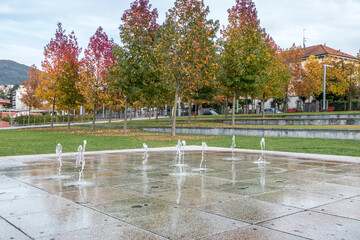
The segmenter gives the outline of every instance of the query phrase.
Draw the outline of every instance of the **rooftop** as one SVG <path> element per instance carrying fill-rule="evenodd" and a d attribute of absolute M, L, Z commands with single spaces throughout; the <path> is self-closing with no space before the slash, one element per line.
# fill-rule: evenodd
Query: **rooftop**
<path fill-rule="evenodd" d="M 10 100 L 4 100 L 0 99 L 0 104 L 10 104 Z"/>
<path fill-rule="evenodd" d="M 304 53 L 304 57 L 305 59 L 311 56 L 312 55 L 317 56 L 321 56 L 334 55 L 339 57 L 351 59 L 356 59 L 357 61 L 357 58 L 353 56 L 340 51 L 341 50 L 336 50 L 325 45 L 317 45 L 313 46 L 307 47 L 303 49 Z"/>

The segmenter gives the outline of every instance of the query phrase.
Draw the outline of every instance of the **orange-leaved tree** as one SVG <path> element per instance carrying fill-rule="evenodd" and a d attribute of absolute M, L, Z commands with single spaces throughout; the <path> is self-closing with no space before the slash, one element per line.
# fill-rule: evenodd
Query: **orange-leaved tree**
<path fill-rule="evenodd" d="M 48 102 L 52 106 L 51 123 L 51 128 L 53 128 L 54 116 L 55 107 L 58 100 L 59 92 L 59 84 L 61 80 L 62 71 L 63 71 L 62 67 L 65 60 L 65 54 L 69 37 L 65 34 L 65 30 L 63 30 L 61 22 L 57 24 L 58 27 L 55 34 L 55 38 L 52 38 L 48 44 L 44 48 L 44 54 L 45 58 L 42 62 L 42 67 L 43 73 L 40 80 L 41 82 L 39 89 L 38 87 L 37 95 L 43 100 Z"/>
<path fill-rule="evenodd" d="M 262 111 L 262 116 L 264 119 L 264 104 L 267 99 L 272 98 L 278 99 L 283 97 L 285 93 L 285 87 L 288 83 L 291 76 L 291 72 L 290 71 L 285 63 L 285 59 L 281 56 L 281 51 L 269 36 L 266 41 L 268 45 L 268 50 L 267 54 L 271 56 L 265 70 L 261 72 L 261 74 L 256 83 L 256 89 L 257 97 L 263 101 L 261 101 L 262 105 L 261 109 Z"/>
<path fill-rule="evenodd" d="M 68 39 L 64 53 L 64 60 L 61 65 L 61 69 L 58 87 L 59 94 L 58 99 L 59 106 L 62 106 L 67 109 L 68 115 L 68 130 L 70 130 L 70 110 L 83 103 L 83 96 L 80 91 L 78 86 L 80 83 L 81 77 L 80 73 L 81 67 L 82 62 L 78 59 L 81 52 L 81 47 L 80 49 L 77 43 L 77 40 L 73 32 L 69 35 Z"/>
<path fill-rule="evenodd" d="M 304 52 L 301 46 L 297 46 L 293 43 L 292 47 L 281 52 L 281 54 L 286 64 L 288 69 L 290 70 L 291 76 L 288 83 L 288 84 L 285 85 L 284 104 L 284 112 L 288 111 L 287 110 L 287 107 L 288 97 L 290 94 L 295 93 L 294 85 L 295 86 L 300 81 L 304 74 L 304 69 L 302 65 L 302 60 L 304 56 Z"/>
<path fill-rule="evenodd" d="M 28 117 L 28 125 L 30 125 L 30 121 L 31 109 L 39 107 L 41 104 L 40 100 L 37 96 L 36 93 L 38 88 L 40 84 L 40 77 L 41 73 L 34 64 L 33 64 L 28 72 L 29 76 L 28 80 L 24 80 L 23 84 L 25 87 L 25 92 L 20 100 L 28 106 L 28 112 L 29 110 Z"/>
<path fill-rule="evenodd" d="M 294 88 L 296 93 L 299 97 L 307 99 L 308 98 L 320 95 L 322 92 L 323 81 L 321 80 L 323 79 L 322 66 L 318 59 L 316 59 L 312 54 L 306 61 L 304 65 L 304 74 L 300 81 L 296 82 L 294 82 Z"/>
<path fill-rule="evenodd" d="M 304 75 L 302 79 L 298 82 L 294 84 L 295 89 L 298 96 L 303 98 L 318 97 L 323 94 L 324 69 L 324 65 L 331 65 L 332 67 L 326 69 L 326 92 L 336 95 L 340 96 L 345 94 L 349 88 L 350 83 L 349 78 L 351 78 L 353 71 L 352 67 L 348 65 L 346 61 L 337 58 L 333 56 L 328 56 L 321 60 L 315 58 L 315 56 L 310 56 L 306 61 L 304 67 Z"/>

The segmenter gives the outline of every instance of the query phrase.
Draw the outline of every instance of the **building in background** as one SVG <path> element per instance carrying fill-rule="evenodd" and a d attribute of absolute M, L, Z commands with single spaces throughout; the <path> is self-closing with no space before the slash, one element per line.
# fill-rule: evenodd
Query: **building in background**
<path fill-rule="evenodd" d="M 25 93 L 25 89 L 24 85 L 20 85 L 18 89 L 17 90 L 13 92 L 12 101 L 12 108 L 18 110 L 27 110 L 28 108 L 28 106 L 24 103 L 21 101 L 22 97 Z"/>

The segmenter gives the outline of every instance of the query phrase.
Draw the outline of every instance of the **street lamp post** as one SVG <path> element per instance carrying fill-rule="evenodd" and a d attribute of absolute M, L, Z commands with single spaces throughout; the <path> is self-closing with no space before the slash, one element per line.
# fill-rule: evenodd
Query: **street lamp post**
<path fill-rule="evenodd" d="M 325 111 L 326 101 L 326 67 L 334 67 L 331 65 L 326 65 L 322 66 L 324 67 L 324 72 L 323 77 L 324 75 L 323 84 L 323 111 Z"/>

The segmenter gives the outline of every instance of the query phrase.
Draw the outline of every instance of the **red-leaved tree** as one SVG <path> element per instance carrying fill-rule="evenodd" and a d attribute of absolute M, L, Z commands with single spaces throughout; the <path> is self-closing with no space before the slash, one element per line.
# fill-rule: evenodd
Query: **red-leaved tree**
<path fill-rule="evenodd" d="M 80 87 L 80 89 L 85 98 L 87 103 L 93 106 L 93 114 L 92 131 L 96 130 L 95 129 L 96 113 L 96 106 L 101 103 L 104 103 L 108 99 L 107 92 L 108 84 L 106 80 L 108 73 L 109 68 L 113 65 L 113 52 L 114 44 L 113 40 L 108 38 L 107 34 L 104 32 L 102 27 L 99 27 L 95 33 L 91 38 L 87 48 L 85 51 L 85 55 L 83 68 L 82 75 L 82 84 Z"/>

